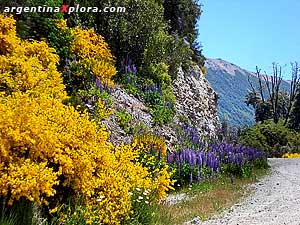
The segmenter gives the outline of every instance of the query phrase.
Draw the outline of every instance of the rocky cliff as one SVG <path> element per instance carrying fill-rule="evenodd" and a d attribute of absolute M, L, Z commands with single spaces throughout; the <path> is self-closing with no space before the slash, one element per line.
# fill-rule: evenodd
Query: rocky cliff
<path fill-rule="evenodd" d="M 177 79 L 173 83 L 174 92 L 176 97 L 176 114 L 172 123 L 161 126 L 155 126 L 152 120 L 149 108 L 139 99 L 134 96 L 127 93 L 121 88 L 116 88 L 112 94 L 114 98 L 114 111 L 118 111 L 121 109 L 125 109 L 128 114 L 130 114 L 132 119 L 130 123 L 136 127 L 137 127 L 136 133 L 140 133 L 149 131 L 164 136 L 170 149 L 178 142 L 177 132 L 178 128 L 184 123 L 187 122 L 195 126 L 200 136 L 214 136 L 215 134 L 218 123 L 217 108 L 217 95 L 201 71 L 198 67 L 195 67 L 188 72 L 185 72 L 181 69 L 179 70 Z M 131 140 L 133 135 L 126 132 L 120 126 L 117 121 L 116 115 L 113 115 L 107 120 L 103 122 L 108 130 L 113 131 L 110 137 L 111 141 L 117 144 L 122 142 L 129 143 Z"/>

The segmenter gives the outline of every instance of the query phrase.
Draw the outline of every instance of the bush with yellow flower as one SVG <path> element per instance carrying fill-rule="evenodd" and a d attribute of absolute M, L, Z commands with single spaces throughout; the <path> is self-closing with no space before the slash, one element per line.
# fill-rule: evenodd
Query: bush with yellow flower
<path fill-rule="evenodd" d="M 284 158 L 300 158 L 300 153 L 286 153 L 281 157 Z"/>
<path fill-rule="evenodd" d="M 138 160 L 143 147 L 138 144 L 114 146 L 107 140 L 109 134 L 105 128 L 92 121 L 86 111 L 78 112 L 73 106 L 62 104 L 67 97 L 62 77 L 57 68 L 59 59 L 54 50 L 42 41 L 25 41 L 18 38 L 15 29 L 15 22 L 11 17 L 0 15 L 0 177 L 0 198 L 8 200 L 7 208 L 22 198 L 40 205 L 48 206 L 50 215 L 56 214 L 62 223 L 66 218 L 66 214 L 61 213 L 67 197 L 73 203 L 80 199 L 82 211 L 82 219 L 88 224 L 119 224 L 130 217 L 132 208 L 132 201 L 130 193 L 137 188 L 148 190 L 157 193 L 155 197 L 159 199 L 165 196 L 167 190 L 171 187 L 170 174 L 166 166 L 155 172 Z M 98 41 L 103 41 L 88 31 L 74 30 L 81 39 L 91 34 L 93 42 L 88 42 L 89 55 L 82 54 L 80 49 L 73 49 L 83 58 L 87 57 L 87 62 L 99 61 L 99 65 L 91 68 L 96 71 L 102 60 L 98 53 L 102 51 L 101 47 L 94 48 Z M 103 59 L 103 63 L 113 67 L 112 60 L 108 62 Z M 109 73 L 105 79 L 109 79 L 114 72 L 113 68 Z M 103 52 L 108 51 L 107 45 L 103 43 Z M 75 42 L 84 47 L 82 40 Z M 100 102 L 99 107 L 103 110 Z"/>

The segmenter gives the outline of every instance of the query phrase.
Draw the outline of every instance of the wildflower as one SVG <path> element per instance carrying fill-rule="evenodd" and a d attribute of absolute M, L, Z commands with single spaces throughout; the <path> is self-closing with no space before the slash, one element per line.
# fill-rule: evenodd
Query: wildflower
<path fill-rule="evenodd" d="M 139 196 L 138 199 L 141 200 L 144 198 L 141 196 Z"/>
<path fill-rule="evenodd" d="M 105 196 L 99 196 L 99 198 L 95 200 L 98 202 L 102 201 L 103 198 L 104 200 Z"/>
<path fill-rule="evenodd" d="M 149 204 L 149 201 L 145 201 L 146 204 Z"/>
<path fill-rule="evenodd" d="M 132 196 L 134 194 L 132 192 L 128 192 L 128 194 Z"/>
<path fill-rule="evenodd" d="M 138 192 L 142 190 L 140 188 L 136 188 L 136 192 L 137 190 Z"/>
<path fill-rule="evenodd" d="M 54 208 L 50 210 L 49 209 L 49 213 L 52 213 L 50 214 L 57 212 L 58 211 L 58 207 L 56 207 Z"/>

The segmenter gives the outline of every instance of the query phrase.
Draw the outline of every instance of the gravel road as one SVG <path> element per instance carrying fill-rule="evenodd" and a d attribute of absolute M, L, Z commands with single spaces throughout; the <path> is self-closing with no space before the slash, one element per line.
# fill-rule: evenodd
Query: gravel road
<path fill-rule="evenodd" d="M 220 215 L 205 222 L 201 222 L 196 218 L 187 224 L 208 225 L 285 225 L 300 225 L 300 159 L 294 159 L 269 159 L 269 163 L 271 167 L 271 174 L 267 176 L 253 186 L 253 193 L 249 196 L 242 200 L 231 208 Z"/>

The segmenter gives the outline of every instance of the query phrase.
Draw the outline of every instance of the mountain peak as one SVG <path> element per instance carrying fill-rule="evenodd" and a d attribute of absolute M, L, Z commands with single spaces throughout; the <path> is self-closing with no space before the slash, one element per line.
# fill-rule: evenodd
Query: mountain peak
<path fill-rule="evenodd" d="M 249 72 L 232 63 L 226 61 L 220 58 L 215 58 L 217 59 L 207 59 L 205 62 L 205 67 L 214 71 L 221 71 L 230 75 L 235 76 L 237 72 L 238 73 L 244 74 L 248 74 Z"/>

